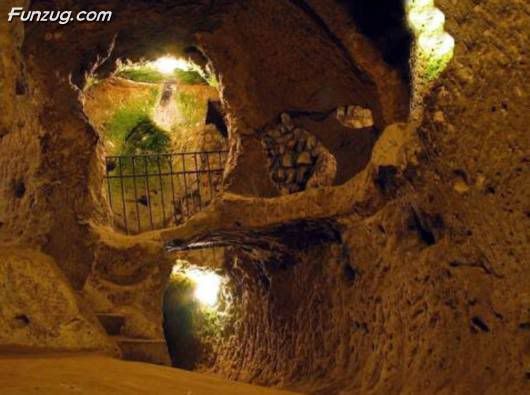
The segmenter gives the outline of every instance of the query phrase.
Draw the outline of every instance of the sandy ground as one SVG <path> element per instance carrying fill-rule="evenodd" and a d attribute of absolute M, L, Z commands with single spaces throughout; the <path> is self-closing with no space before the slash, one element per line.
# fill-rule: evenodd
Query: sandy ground
<path fill-rule="evenodd" d="M 138 394 L 181 394 L 190 395 L 213 394 L 239 394 L 243 395 L 290 394 L 288 392 L 228 381 L 214 376 L 184 371 L 172 368 L 140 363 L 123 361 L 99 355 L 89 354 L 79 355 L 0 355 L 0 393 L 4 395 L 11 394 Z"/>

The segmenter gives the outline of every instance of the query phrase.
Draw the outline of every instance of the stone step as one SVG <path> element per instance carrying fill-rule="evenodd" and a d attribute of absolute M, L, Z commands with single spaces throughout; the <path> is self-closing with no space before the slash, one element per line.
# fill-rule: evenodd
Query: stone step
<path fill-rule="evenodd" d="M 125 321 L 125 317 L 123 315 L 111 313 L 96 313 L 96 315 L 102 325 L 106 331 L 107 334 L 111 336 L 118 336 L 121 334 L 121 330 L 124 325 Z"/>
<path fill-rule="evenodd" d="M 130 338 L 118 336 L 114 336 L 113 338 L 120 348 L 122 355 L 122 359 L 131 361 L 135 361 L 155 364 L 160 365 L 171 366 L 171 361 L 168 352 L 166 343 L 164 339 L 142 339 Z"/>

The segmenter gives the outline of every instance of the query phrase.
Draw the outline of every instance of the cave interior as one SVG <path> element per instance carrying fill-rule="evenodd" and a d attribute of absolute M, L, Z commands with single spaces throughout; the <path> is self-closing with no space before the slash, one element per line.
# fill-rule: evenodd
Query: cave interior
<path fill-rule="evenodd" d="M 530 393 L 530 182 L 528 118 L 528 51 L 530 4 L 524 1 L 424 0 L 134 0 L 3 0 L 0 10 L 0 200 L 0 385 L 10 393 L 150 393 L 479 394 Z M 112 11 L 112 18 L 105 22 L 44 23 L 4 18 L 15 6 L 30 10 Z"/>

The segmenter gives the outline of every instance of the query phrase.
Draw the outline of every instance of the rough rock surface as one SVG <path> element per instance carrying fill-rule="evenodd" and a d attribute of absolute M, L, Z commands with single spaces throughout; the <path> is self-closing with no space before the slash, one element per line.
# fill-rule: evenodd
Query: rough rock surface
<path fill-rule="evenodd" d="M 122 314 L 125 318 L 125 325 L 122 335 L 138 338 L 155 339 L 162 338 L 162 296 L 171 268 L 171 263 L 163 254 L 156 232 L 144 234 L 139 236 L 126 236 L 116 234 L 108 227 L 94 227 L 93 230 L 98 240 L 93 267 L 83 289 L 83 294 L 94 310 L 98 312 Z"/>
<path fill-rule="evenodd" d="M 425 120 L 418 130 L 397 124 L 384 131 L 373 151 L 370 175 L 361 189 L 370 197 L 369 183 L 377 190 L 378 199 L 349 195 L 351 215 L 346 214 L 346 203 L 327 189 L 322 190 L 320 198 L 312 190 L 279 199 L 249 200 L 228 197 L 217 226 L 238 228 L 264 225 L 302 218 L 314 218 L 338 215 L 343 226 L 342 243 L 300 252 L 298 264 L 282 269 L 254 257 L 254 264 L 240 265 L 236 275 L 250 285 L 236 303 L 242 308 L 235 320 L 236 333 L 222 350 L 216 368 L 231 377 L 325 393 L 525 393 L 529 391 L 529 266 L 528 204 L 530 200 L 528 156 L 529 139 L 524 117 L 528 94 L 524 81 L 529 68 L 521 56 L 530 39 L 525 29 L 529 8 L 524 2 L 505 3 L 493 0 L 477 5 L 470 1 L 437 3 L 448 19 L 447 29 L 455 38 L 457 45 L 455 59 L 427 99 Z M 200 218 L 190 227 L 195 235 L 215 224 L 199 225 Z M 337 188 L 345 193 L 361 186 L 356 181 Z M 256 265 L 262 267 L 268 281 L 257 281 Z M 503 22 L 498 24 L 490 16 L 503 14 Z M 176 233 L 177 239 L 186 240 L 185 233 Z"/>
<path fill-rule="evenodd" d="M 2 302 L 0 306 L 0 349 L 6 350 L 29 349 L 58 350 L 78 351 L 83 350 L 105 350 L 110 353 L 115 349 L 94 316 L 72 288 L 53 260 L 48 256 L 33 250 L 2 245 L 0 249 L 0 298 Z"/>
<path fill-rule="evenodd" d="M 340 163 L 336 183 L 343 183 L 360 171 L 365 166 L 377 132 L 354 133 L 340 124 L 335 118 L 330 116 L 338 107 L 353 103 L 373 110 L 376 129 L 382 129 L 387 124 L 400 119 L 398 105 L 392 101 L 384 101 L 377 93 L 377 84 L 388 75 L 383 72 L 372 74 L 358 66 L 362 63 L 357 51 L 338 46 L 331 33 L 307 8 L 305 2 L 289 1 L 252 1 L 243 3 L 237 2 L 223 18 L 223 22 L 217 31 L 201 32 L 197 35 L 199 45 L 204 49 L 221 78 L 221 94 L 226 106 L 232 133 L 236 134 L 253 135 L 275 121 L 281 113 L 298 114 L 309 122 L 300 126 L 315 135 Z M 267 188 L 256 189 L 252 184 L 262 176 L 242 178 L 241 173 L 263 174 L 262 160 L 247 160 L 244 152 L 240 157 L 235 155 L 233 168 L 227 169 L 226 190 L 235 193 L 257 196 L 272 196 Z M 379 67 L 383 62 L 374 58 L 371 70 Z M 398 84 L 393 87 L 393 93 L 403 94 Z M 328 117 L 328 122 L 320 122 Z"/>
<path fill-rule="evenodd" d="M 182 226 L 165 235 L 181 245 L 208 240 L 214 230 L 244 231 L 300 220 L 335 220 L 341 224 L 341 240 L 315 247 L 293 248 L 294 263 L 287 265 L 261 258 L 260 248 L 236 251 L 226 263 L 227 273 L 233 280 L 236 312 L 231 329 L 221 341 L 211 368 L 229 377 L 323 393 L 528 393 L 530 384 L 530 346 L 529 191 L 527 90 L 528 1 L 436 1 L 447 18 L 446 30 L 456 39 L 455 58 L 426 99 L 425 118 L 421 125 L 402 125 L 403 86 L 383 62 L 369 42 L 357 39 L 345 9 L 328 0 L 295 1 L 255 0 L 242 2 L 200 2 L 193 6 L 179 3 L 149 2 L 120 3 L 118 20 L 96 30 L 87 25 L 71 25 L 43 46 L 49 24 L 29 26 L 21 53 L 22 26 L 1 24 L 2 104 L 0 152 L 2 237 L 44 246 L 78 289 L 90 274 L 98 244 L 85 220 L 105 218 L 105 205 L 100 200 L 101 173 L 97 134 L 86 125 L 73 83 L 82 84 L 84 73 L 106 57 L 115 32 L 121 31 L 111 57 L 158 56 L 180 37 L 183 45 L 200 44 L 220 76 L 221 95 L 228 112 L 231 151 L 225 181 L 228 193 Z M 284 112 L 300 112 L 301 127 L 312 132 L 337 160 L 336 185 L 279 197 L 268 175 L 266 157 L 257 132 Z M 372 109 L 375 126 L 373 133 L 347 128 L 336 119 L 335 109 L 352 104 Z M 111 273 L 135 268 L 117 259 Z M 145 11 L 149 18 L 129 18 L 137 11 Z"/>

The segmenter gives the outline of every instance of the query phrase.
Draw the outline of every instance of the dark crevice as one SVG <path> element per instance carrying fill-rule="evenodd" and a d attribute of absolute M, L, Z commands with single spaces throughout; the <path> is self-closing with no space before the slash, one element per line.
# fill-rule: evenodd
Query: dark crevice
<path fill-rule="evenodd" d="M 30 324 L 30 319 L 24 314 L 19 314 L 14 317 L 15 322 L 20 326 L 22 327 L 26 326 Z"/>
<path fill-rule="evenodd" d="M 488 326 L 480 317 L 476 316 L 474 317 L 473 317 L 471 321 L 474 326 L 484 332 L 489 332 L 490 330 Z"/>
<path fill-rule="evenodd" d="M 256 249 L 271 250 L 278 253 L 293 250 L 303 250 L 327 243 L 341 243 L 342 237 L 338 225 L 334 220 L 302 220 L 261 228 L 250 228 L 228 229 L 216 231 L 212 231 L 191 240 L 174 240 L 167 243 L 166 248 L 168 252 L 190 250 L 218 246 L 237 246 L 251 250 Z"/>
<path fill-rule="evenodd" d="M 453 260 L 448 263 L 451 268 L 477 268 L 483 270 L 487 274 L 499 278 L 503 277 L 498 274 L 490 267 L 491 265 L 484 259 L 478 259 L 480 260 L 470 262 L 461 260 Z"/>
<path fill-rule="evenodd" d="M 17 79 L 16 81 L 15 88 L 15 92 L 17 96 L 25 95 L 26 91 L 26 87 L 24 81 L 20 79 Z"/>
<path fill-rule="evenodd" d="M 223 109 L 221 101 L 216 101 L 208 100 L 207 112 L 206 119 L 206 124 L 211 124 L 215 125 L 223 137 L 228 138 L 228 128 L 225 121 L 225 113 Z"/>
<path fill-rule="evenodd" d="M 381 166 L 377 168 L 377 173 L 374 179 L 375 183 L 384 195 L 390 195 L 396 192 L 398 185 L 396 178 L 398 173 L 398 169 L 394 166 Z"/>
<path fill-rule="evenodd" d="M 18 180 L 13 183 L 13 192 L 16 198 L 20 199 L 21 198 L 25 195 L 26 191 L 26 189 L 25 184 L 23 180 Z"/>
<path fill-rule="evenodd" d="M 430 216 L 426 214 L 422 213 L 413 207 L 412 212 L 411 221 L 409 226 L 411 230 L 416 230 L 421 241 L 423 241 L 426 245 L 430 246 L 436 244 L 438 238 L 437 235 L 444 226 L 444 222 L 442 218 L 438 215 Z"/>
<path fill-rule="evenodd" d="M 345 278 L 348 283 L 352 283 L 356 280 L 357 276 L 357 272 L 350 264 L 346 263 L 343 267 L 343 271 Z"/>

